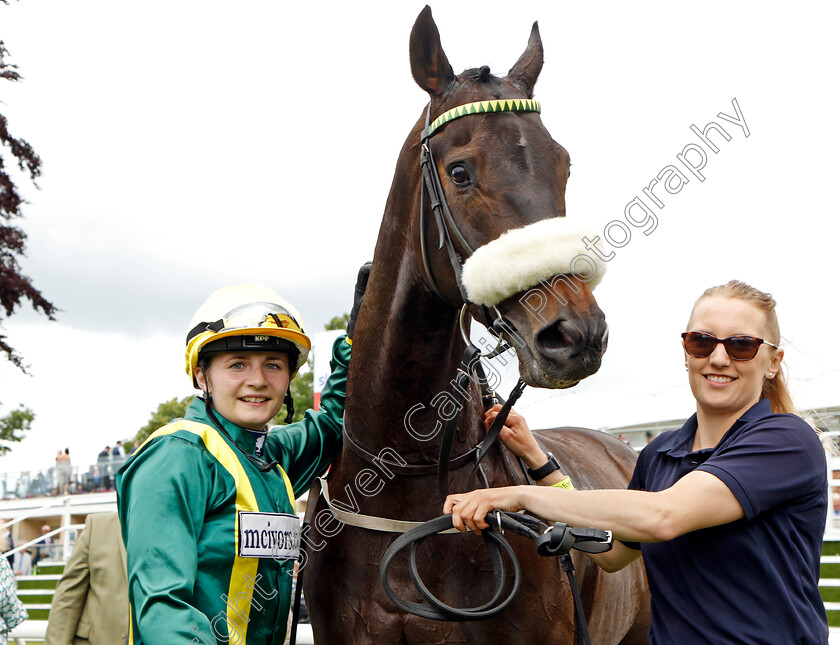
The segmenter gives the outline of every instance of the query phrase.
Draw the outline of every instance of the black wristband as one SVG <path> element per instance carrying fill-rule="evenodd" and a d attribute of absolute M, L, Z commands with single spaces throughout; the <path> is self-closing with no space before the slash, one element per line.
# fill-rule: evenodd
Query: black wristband
<path fill-rule="evenodd" d="M 528 468 L 527 471 L 529 476 L 535 481 L 537 481 L 547 476 L 556 470 L 560 470 L 560 465 L 551 452 L 547 452 L 546 455 L 548 459 L 548 462 L 542 466 L 534 470 Z"/>

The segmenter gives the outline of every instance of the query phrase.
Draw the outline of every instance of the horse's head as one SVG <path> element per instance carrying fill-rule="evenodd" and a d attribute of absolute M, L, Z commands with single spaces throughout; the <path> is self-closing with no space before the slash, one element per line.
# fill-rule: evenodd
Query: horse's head
<path fill-rule="evenodd" d="M 426 173 L 423 208 L 415 226 L 423 260 L 418 272 L 438 296 L 455 306 L 468 301 L 475 318 L 493 310 L 505 318 L 499 322 L 519 357 L 521 378 L 531 386 L 568 388 L 598 370 L 606 345 L 608 328 L 591 292 L 604 271 L 603 263 L 590 250 L 586 231 L 571 228 L 565 218 L 565 190 L 571 164 L 568 152 L 551 138 L 539 116 L 539 104 L 532 100 L 533 89 L 543 63 L 543 50 L 536 22 L 533 27 L 526 50 L 504 78 L 495 77 L 486 66 L 454 75 L 443 48 L 428 6 L 420 14 L 411 32 L 410 51 L 411 69 L 416 82 L 431 95 L 421 151 L 431 172 Z M 432 207 L 437 200 L 445 203 L 436 213 Z"/>

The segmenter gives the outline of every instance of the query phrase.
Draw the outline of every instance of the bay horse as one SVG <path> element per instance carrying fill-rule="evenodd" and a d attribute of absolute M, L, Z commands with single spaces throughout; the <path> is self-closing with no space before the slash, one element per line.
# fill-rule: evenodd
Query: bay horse
<path fill-rule="evenodd" d="M 557 269 L 557 260 L 575 263 L 569 252 L 545 241 L 552 235 L 541 228 L 565 225 L 565 192 L 570 163 L 568 152 L 553 140 L 541 122 L 531 95 L 543 63 L 543 49 L 536 22 L 525 51 L 504 79 L 492 75 L 485 66 L 455 75 L 442 48 L 438 30 L 428 6 L 418 16 L 410 36 L 411 75 L 431 100 L 402 147 L 385 210 L 365 297 L 359 313 L 347 389 L 344 445 L 328 476 L 329 490 L 335 504 L 357 513 L 400 520 L 427 521 L 442 514 L 435 472 L 441 442 L 439 430 L 452 406 L 446 397 L 466 346 L 458 315 L 464 303 L 475 318 L 494 310 L 515 331 L 521 378 L 531 386 L 566 389 L 597 370 L 606 347 L 607 326 L 591 290 L 601 273 L 597 267 L 589 272 Z M 319 497 L 306 543 L 304 587 L 316 641 L 320 645 L 371 643 L 573 643 L 575 626 L 570 588 L 555 558 L 539 557 L 531 541 L 511 536 L 525 579 L 515 600 L 496 617 L 474 622 L 441 622 L 404 613 L 389 600 L 377 575 L 381 556 L 397 535 L 343 524 L 333 518 Z M 618 573 L 607 574 L 576 553 L 574 560 L 593 644 L 646 643 L 647 588 L 640 561 Z M 426 585 L 443 601 L 461 607 L 485 603 L 493 575 L 482 542 L 474 536 L 441 535 L 422 543 L 420 572 Z M 578 488 L 626 487 L 635 461 L 633 450 L 604 433 L 580 429 L 559 429 L 536 433 Z M 480 392 L 473 385 L 460 413 L 453 454 L 465 455 L 483 439 L 483 407 Z M 525 483 L 525 477 L 512 454 L 494 448 L 483 463 L 489 486 Z M 428 161 L 436 172 L 449 213 L 434 215 L 435 197 L 426 194 L 420 160 L 425 148 L 435 151 Z M 450 491 L 472 490 L 481 484 L 471 475 L 471 463 L 451 461 Z M 420 599 L 411 586 L 403 561 L 389 578 L 402 597 Z M 461 260 L 468 257 L 463 276 L 486 248 L 489 252 L 468 281 L 460 276 Z M 507 108 L 509 98 L 519 107 L 491 112 L 468 106 L 485 101 L 484 109 Z M 510 230 L 510 244 L 497 239 Z"/>

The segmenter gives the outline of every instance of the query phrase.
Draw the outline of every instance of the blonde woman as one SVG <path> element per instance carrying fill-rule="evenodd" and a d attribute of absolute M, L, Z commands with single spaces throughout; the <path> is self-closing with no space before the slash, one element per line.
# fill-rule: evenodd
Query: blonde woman
<path fill-rule="evenodd" d="M 617 571 L 641 556 L 644 560 L 651 591 L 652 619 L 649 644 L 788 643 L 826 645 L 828 636 L 827 618 L 818 588 L 820 554 L 827 511 L 827 474 L 824 450 L 814 429 L 796 415 L 783 374 L 779 327 L 773 297 L 741 282 L 734 281 L 706 290 L 695 304 L 682 339 L 688 380 L 696 402 L 696 413 L 678 430 L 659 434 L 642 450 L 628 490 L 569 490 L 566 475 L 548 462 L 521 417 L 511 417 L 502 440 L 543 477 L 534 485 L 481 490 L 448 496 L 444 507 L 457 529 L 477 531 L 487 527 L 483 517 L 492 509 L 525 510 L 551 520 L 612 530 L 618 541 L 610 552 L 589 557 L 607 571 Z M 643 351 L 636 369 L 645 372 Z"/>

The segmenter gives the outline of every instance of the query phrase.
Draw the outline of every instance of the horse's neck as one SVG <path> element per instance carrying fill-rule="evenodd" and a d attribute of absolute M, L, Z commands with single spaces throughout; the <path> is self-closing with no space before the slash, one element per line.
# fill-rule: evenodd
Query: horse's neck
<path fill-rule="evenodd" d="M 376 454 L 383 448 L 394 448 L 409 462 L 434 461 L 438 455 L 441 437 L 440 429 L 452 410 L 453 381 L 464 350 L 457 324 L 457 311 L 430 294 L 420 285 L 412 285 L 408 275 L 385 276 L 388 284 L 369 285 L 365 303 L 366 326 L 356 331 L 345 421 L 352 438 Z M 459 436 L 455 447 L 478 441 L 463 430 L 477 428 L 480 401 L 473 391 L 461 414 Z"/>
<path fill-rule="evenodd" d="M 458 310 L 431 293 L 420 276 L 421 260 L 415 256 L 419 244 L 412 238 L 419 207 L 419 149 L 407 142 L 403 149 L 387 204 L 374 257 L 374 267 L 354 339 L 353 366 L 350 371 L 345 422 L 352 437 L 367 449 L 376 452 L 385 447 L 398 449 L 408 461 L 437 459 L 441 437 L 433 432 L 445 421 L 446 411 L 438 410 L 446 403 L 464 350 L 458 323 Z M 479 440 L 463 430 L 478 432 L 480 401 L 476 395 L 464 405 L 456 447 Z M 429 437 L 420 442 L 418 436 Z"/>

